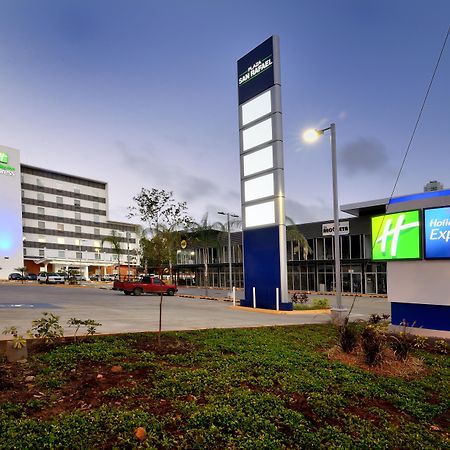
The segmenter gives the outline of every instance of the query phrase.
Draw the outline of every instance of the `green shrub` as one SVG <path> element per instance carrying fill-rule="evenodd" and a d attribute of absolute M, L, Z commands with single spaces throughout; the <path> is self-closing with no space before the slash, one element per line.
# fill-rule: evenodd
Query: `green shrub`
<path fill-rule="evenodd" d="M 344 318 L 344 323 L 339 329 L 339 345 L 345 353 L 351 353 L 357 345 L 358 341 L 358 332 L 356 323 L 350 322 L 348 317 Z"/>
<path fill-rule="evenodd" d="M 407 326 L 406 322 L 402 322 L 403 327 L 403 331 L 396 335 L 392 335 L 390 338 L 390 345 L 394 352 L 397 358 L 403 361 L 407 358 L 408 354 L 410 353 L 414 346 L 415 340 L 411 334 L 407 330 Z"/>
<path fill-rule="evenodd" d="M 57 339 L 63 336 L 63 329 L 59 322 L 59 317 L 51 313 L 44 312 L 42 317 L 39 319 L 33 320 L 31 330 L 36 338 L 43 339 L 45 343 L 52 343 Z"/>
<path fill-rule="evenodd" d="M 378 327 L 374 325 L 368 324 L 362 332 L 361 337 L 361 342 L 363 351 L 365 356 L 365 360 L 367 364 L 372 366 L 379 364 L 382 360 L 382 352 L 384 347 L 385 339 L 385 335 L 382 330 Z"/>

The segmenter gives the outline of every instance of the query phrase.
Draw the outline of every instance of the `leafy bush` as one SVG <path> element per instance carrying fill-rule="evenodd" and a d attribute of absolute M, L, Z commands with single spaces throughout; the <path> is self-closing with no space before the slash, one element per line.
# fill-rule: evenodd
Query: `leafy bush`
<path fill-rule="evenodd" d="M 350 323 L 348 317 L 346 317 L 342 326 L 339 327 L 339 345 L 345 353 L 351 353 L 357 345 L 358 341 L 358 333 L 357 326 L 355 322 Z"/>
<path fill-rule="evenodd" d="M 434 348 L 438 353 L 445 354 L 445 355 L 450 353 L 450 347 L 446 340 L 442 339 L 438 339 L 440 340 L 436 340 L 434 344 Z"/>
<path fill-rule="evenodd" d="M 312 303 L 313 309 L 326 309 L 330 308 L 328 299 L 324 298 L 315 298 L 317 299 L 313 299 Z"/>
<path fill-rule="evenodd" d="M 423 349 L 427 348 L 429 339 L 425 336 L 416 336 L 414 343 L 414 347 L 419 349 Z"/>
<path fill-rule="evenodd" d="M 9 327 L 5 327 L 2 333 L 3 335 L 11 334 L 13 338 L 13 347 L 16 349 L 22 349 L 26 344 L 26 338 L 23 336 L 18 334 L 18 332 L 17 327 L 13 326 Z M 28 333 L 30 333 L 29 330 Z"/>
<path fill-rule="evenodd" d="M 364 329 L 361 335 L 361 342 L 365 357 L 365 360 L 368 365 L 375 365 L 379 364 L 382 360 L 382 353 L 384 346 L 385 339 L 385 335 L 383 331 L 377 326 L 372 324 L 368 324 Z"/>
<path fill-rule="evenodd" d="M 96 332 L 96 328 L 97 326 L 101 326 L 102 324 L 92 319 L 83 320 L 75 318 L 70 318 L 67 322 L 68 326 L 71 327 L 75 327 L 74 339 L 76 342 L 77 338 L 77 334 L 80 328 L 81 327 L 85 327 L 87 328 L 86 332 L 86 336 L 91 336 L 95 334 Z"/>
<path fill-rule="evenodd" d="M 372 325 L 374 325 L 387 322 L 390 317 L 390 315 L 388 314 L 382 314 L 381 316 L 377 314 L 371 314 L 368 320 L 368 323 Z"/>
<path fill-rule="evenodd" d="M 45 343 L 52 343 L 57 339 L 63 336 L 63 329 L 59 323 L 59 317 L 51 313 L 44 312 L 42 317 L 38 319 L 32 321 L 32 326 L 31 330 L 36 338 L 43 339 Z"/>

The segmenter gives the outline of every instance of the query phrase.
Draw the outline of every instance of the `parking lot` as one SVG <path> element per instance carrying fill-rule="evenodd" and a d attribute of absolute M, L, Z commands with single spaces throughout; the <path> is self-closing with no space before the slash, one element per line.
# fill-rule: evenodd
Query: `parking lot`
<path fill-rule="evenodd" d="M 60 323 L 64 326 L 69 318 L 93 319 L 103 324 L 97 331 L 103 333 L 154 331 L 158 330 L 159 308 L 159 296 L 147 295 L 137 297 L 124 295 L 123 293 L 111 290 L 111 284 L 91 284 L 87 286 L 67 286 L 37 285 L 33 283 L 23 284 L 18 283 L 0 283 L 0 329 L 11 326 L 16 326 L 21 334 L 31 327 L 32 320 L 39 318 L 45 310 L 60 317 Z M 246 327 L 316 323 L 325 323 L 330 321 L 329 314 L 278 314 L 233 308 L 231 302 L 224 301 L 228 292 L 221 290 L 194 288 L 181 288 L 179 294 L 190 295 L 197 298 L 188 298 L 177 296 L 163 298 L 163 330 L 185 330 L 190 329 Z M 352 313 L 353 318 L 365 318 L 372 313 L 389 313 L 390 308 L 386 299 L 372 298 L 357 298 Z M 350 297 L 343 297 L 344 305 L 349 307 L 354 299 Z M 198 298 L 206 294 L 219 300 L 210 300 Z M 69 335 L 73 334 L 73 329 L 65 327 L 65 333 Z M 9 337 L 1 334 L 0 339 L 6 339 Z M 329 297 L 332 305 L 333 298 Z"/>

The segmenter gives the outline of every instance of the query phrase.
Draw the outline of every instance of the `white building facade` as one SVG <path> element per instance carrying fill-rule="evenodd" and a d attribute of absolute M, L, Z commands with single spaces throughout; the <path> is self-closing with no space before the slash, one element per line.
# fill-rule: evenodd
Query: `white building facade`
<path fill-rule="evenodd" d="M 0 180 L 2 193 L 8 182 L 7 208 L 15 212 L 11 214 L 16 220 L 1 218 L 3 223 L 15 223 L 2 233 L 13 237 L 15 254 L 20 253 L 22 259 L 15 258 L 13 263 L 1 264 L 0 279 L 4 279 L 19 267 L 25 266 L 28 273 L 38 273 L 42 271 L 61 271 L 78 270 L 87 280 L 91 275 L 118 274 L 123 275 L 134 274 L 139 263 L 139 250 L 138 225 L 109 220 L 108 205 L 108 183 L 22 164 L 16 162 L 16 169 L 14 175 L 2 176 Z M 10 161 L 12 156 L 19 161 L 18 151 L 0 146 L 0 154 L 6 154 Z M 119 251 L 106 239 L 114 234 L 117 238 L 120 246 Z M 20 213 L 20 239 L 15 239 L 18 223 L 18 209 Z M 9 240 L 7 235 L 2 241 Z"/>

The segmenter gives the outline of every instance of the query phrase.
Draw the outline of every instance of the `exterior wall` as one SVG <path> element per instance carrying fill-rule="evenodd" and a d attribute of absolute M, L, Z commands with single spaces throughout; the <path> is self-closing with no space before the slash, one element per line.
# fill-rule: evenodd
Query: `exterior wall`
<path fill-rule="evenodd" d="M 103 239 L 110 237 L 114 231 L 119 237 L 121 249 L 121 274 L 128 274 L 128 256 L 130 260 L 130 271 L 134 274 L 139 263 L 139 246 L 137 225 L 108 220 L 108 196 L 107 183 L 26 165 L 20 164 L 19 151 L 5 147 L 0 147 L 0 152 L 5 154 L 4 158 L 9 158 L 9 166 L 16 167 L 15 171 L 2 172 L 0 162 L 0 185 L 2 194 L 7 201 L 0 213 L 0 279 L 6 279 L 13 270 L 24 265 L 29 273 L 37 273 L 44 270 L 53 271 L 77 268 L 86 276 L 91 273 L 118 273 L 117 257 L 112 245 Z"/>
<path fill-rule="evenodd" d="M 331 222 L 327 221 L 296 225 L 298 229 L 307 240 L 313 252 L 305 258 L 296 240 L 288 238 L 287 247 L 287 255 L 288 289 L 306 291 L 332 291 L 334 287 L 334 237 L 322 235 L 322 225 Z M 341 266 L 342 288 L 343 292 L 380 294 L 387 294 L 386 262 L 371 262 L 371 223 L 369 217 L 345 218 L 349 223 L 349 235 L 340 235 L 341 243 Z M 193 279 L 197 285 L 205 285 L 203 253 L 202 249 L 188 249 L 178 252 L 177 263 L 177 270 L 184 284 L 192 284 Z M 208 286 L 229 288 L 228 247 L 221 243 L 218 247 L 209 249 Z M 243 287 L 242 275 L 243 271 L 242 262 L 242 254 L 241 233 L 232 233 L 232 277 L 234 286 Z"/>
<path fill-rule="evenodd" d="M 0 166 L 0 188 L 2 203 L 0 210 L 0 279 L 7 279 L 10 272 L 17 272 L 16 268 L 23 267 L 23 252 L 22 243 L 21 220 L 20 181 L 20 151 L 7 147 L 0 146 L 0 152 L 2 155 Z"/>
<path fill-rule="evenodd" d="M 449 295 L 450 287 L 450 260 L 430 260 L 423 259 L 412 261 L 388 261 L 387 266 L 389 281 L 388 298 L 391 303 L 392 325 L 399 325 L 403 322 L 420 328 L 450 332 L 450 299 Z M 388 212 L 390 213 L 416 209 L 444 206 L 450 205 L 450 191 L 437 191 L 397 198 L 393 204 L 389 205 Z"/>

